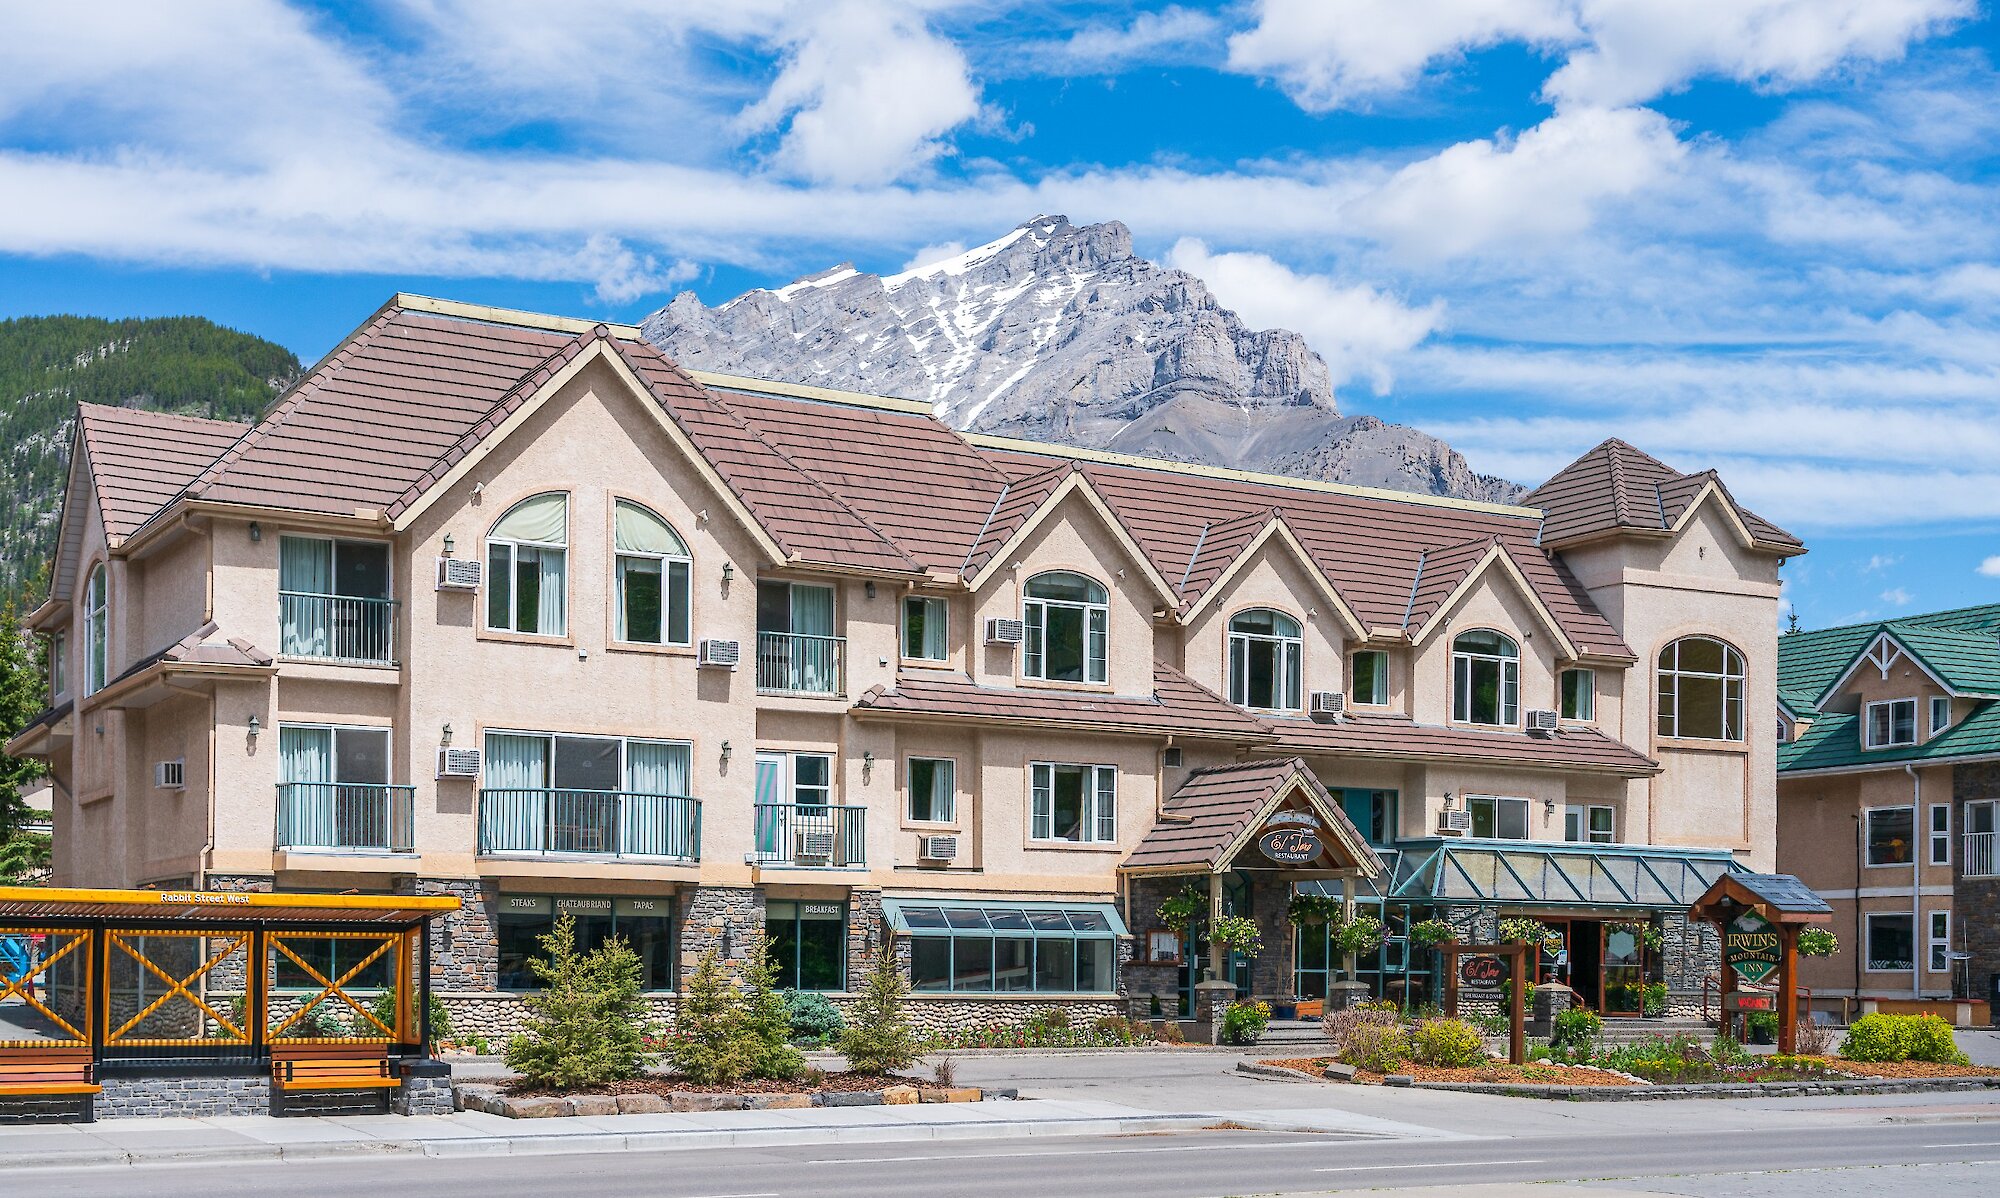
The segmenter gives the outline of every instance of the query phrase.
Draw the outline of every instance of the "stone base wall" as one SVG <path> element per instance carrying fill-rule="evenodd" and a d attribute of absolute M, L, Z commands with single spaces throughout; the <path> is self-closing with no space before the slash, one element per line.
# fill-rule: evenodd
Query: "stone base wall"
<path fill-rule="evenodd" d="M 391 1096 L 391 1110 L 397 1114 L 409 1116 L 452 1114 L 454 1110 L 454 1094 L 451 1077 L 445 1076 L 418 1076 L 406 1078 L 402 1087 Z"/>
<path fill-rule="evenodd" d="M 97 1097 L 95 1112 L 99 1119 L 126 1117 L 204 1117 L 270 1114 L 270 1080 L 267 1074 L 244 1076 L 174 1077 L 128 1077 L 110 1076 L 100 1079 L 104 1089 Z"/>

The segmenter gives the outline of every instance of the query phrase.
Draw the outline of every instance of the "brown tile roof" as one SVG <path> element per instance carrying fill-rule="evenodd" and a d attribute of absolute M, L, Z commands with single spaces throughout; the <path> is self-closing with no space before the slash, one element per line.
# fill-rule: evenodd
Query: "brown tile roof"
<path fill-rule="evenodd" d="M 1542 543 L 1554 546 L 1620 529 L 1655 532 L 1670 530 L 1707 485 L 1714 483 L 1761 547 L 1788 554 L 1804 552 L 1801 540 L 1736 502 L 1713 470 L 1684 475 L 1619 439 L 1609 439 L 1587 452 L 1525 498 L 1525 503 L 1545 509 Z"/>
<path fill-rule="evenodd" d="M 1209 872 L 1224 864 L 1221 859 L 1278 792 L 1295 781 L 1307 787 L 1324 811 L 1339 823 L 1334 833 L 1371 876 L 1382 873 L 1383 864 L 1301 758 L 1288 757 L 1209 768 L 1193 772 L 1163 805 L 1163 814 L 1120 868 L 1142 870 L 1184 867 L 1191 872 Z"/>
<path fill-rule="evenodd" d="M 179 641 L 143 657 L 108 682 L 105 689 L 163 663 L 167 664 L 260 667 L 272 665 L 273 657 L 242 637 L 217 638 L 218 625 L 210 620 Z"/>
<path fill-rule="evenodd" d="M 1446 760 L 1480 762 L 1523 768 L 1575 769 L 1637 777 L 1659 773 L 1659 764 L 1596 729 L 1570 727 L 1548 736 L 1501 730 L 1488 731 L 1416 723 L 1411 717 L 1398 713 L 1351 713 L 1338 722 L 1323 723 L 1295 718 L 1271 718 L 1264 723 L 1277 737 L 1272 748 L 1294 752 L 1406 760 Z"/>
<path fill-rule="evenodd" d="M 1077 725 L 1091 730 L 1249 742 L 1268 739 L 1270 734 L 1262 722 L 1196 684 L 1171 667 L 1155 663 L 1155 694 L 1145 697 L 1104 695 L 1087 692 L 981 687 L 962 674 L 944 673 L 936 678 L 907 676 L 899 678 L 894 689 L 871 688 L 853 706 L 854 715 L 906 715 L 937 719 L 1042 725 Z"/>
<path fill-rule="evenodd" d="M 128 536 L 177 495 L 211 463 L 249 430 L 248 424 L 93 404 L 78 404 L 78 429 L 107 536 L 117 538 Z"/>

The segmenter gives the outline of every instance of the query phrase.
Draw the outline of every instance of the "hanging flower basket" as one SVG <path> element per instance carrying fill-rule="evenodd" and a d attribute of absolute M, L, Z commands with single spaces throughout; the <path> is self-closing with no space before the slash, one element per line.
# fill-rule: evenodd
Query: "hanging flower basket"
<path fill-rule="evenodd" d="M 1410 925 L 1409 936 L 1412 941 L 1425 947 L 1434 947 L 1440 944 L 1451 942 L 1457 938 L 1457 930 L 1449 923 L 1440 919 L 1429 919 Z"/>
<path fill-rule="evenodd" d="M 1343 900 L 1332 896 L 1300 893 L 1292 895 L 1288 908 L 1288 919 L 1295 925 L 1303 926 L 1314 925 L 1338 926 L 1343 918 Z"/>
<path fill-rule="evenodd" d="M 1173 931 L 1185 933 L 1192 924 L 1207 909 L 1208 901 L 1194 886 L 1190 885 L 1174 896 L 1164 901 L 1156 912 L 1162 926 Z"/>
<path fill-rule="evenodd" d="M 1245 916 L 1225 915 L 1211 923 L 1208 935 L 1211 941 L 1225 945 L 1233 952 L 1247 958 L 1254 958 L 1262 952 L 1261 934 L 1255 921 Z"/>
<path fill-rule="evenodd" d="M 1364 914 L 1357 914 L 1342 925 L 1338 934 L 1339 949 L 1343 954 L 1365 955 L 1373 952 L 1383 945 L 1385 935 L 1384 925 L 1377 917 Z"/>
<path fill-rule="evenodd" d="M 1833 956 L 1839 952 L 1839 942 L 1837 936 L 1830 931 L 1822 928 L 1808 927 L 1799 932 L 1796 943 L 1798 953 L 1803 956 L 1820 957 Z"/>

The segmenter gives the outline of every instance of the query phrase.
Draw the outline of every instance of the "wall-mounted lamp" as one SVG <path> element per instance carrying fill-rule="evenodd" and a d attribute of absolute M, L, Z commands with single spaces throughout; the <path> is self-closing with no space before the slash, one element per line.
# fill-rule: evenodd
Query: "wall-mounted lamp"
<path fill-rule="evenodd" d="M 877 595 L 877 587 L 875 582 L 871 580 L 865 583 L 865 597 L 871 600 L 875 599 Z"/>
<path fill-rule="evenodd" d="M 440 744 L 447 746 L 452 743 L 453 735 L 452 725 L 448 722 L 442 725 Z"/>
<path fill-rule="evenodd" d="M 875 754 L 870 750 L 864 750 L 862 755 L 863 777 L 864 784 L 870 779 L 875 762 Z"/>
<path fill-rule="evenodd" d="M 443 539 L 443 555 L 447 557 L 453 556 L 455 551 L 455 540 L 452 534 L 446 533 Z"/>
<path fill-rule="evenodd" d="M 735 568 L 732 562 L 724 562 L 722 569 L 722 581 L 725 588 L 730 584 L 733 579 L 735 572 Z"/>
<path fill-rule="evenodd" d="M 1443 805 L 1445 809 L 1451 809 L 1454 795 L 1450 790 L 1443 793 Z"/>
<path fill-rule="evenodd" d="M 731 741 L 725 740 L 721 743 L 720 750 L 720 761 L 725 765 L 730 761 L 733 751 Z"/>
<path fill-rule="evenodd" d="M 1545 816 L 1551 816 L 1555 813 L 1556 803 L 1552 798 L 1545 798 L 1544 803 L 1544 810 Z"/>
<path fill-rule="evenodd" d="M 262 538 L 262 534 L 261 525 L 254 521 L 249 524 L 248 529 L 249 539 L 253 542 L 260 542 Z"/>
<path fill-rule="evenodd" d="M 247 732 L 249 737 L 256 738 L 261 733 L 261 720 L 256 714 L 249 717 L 247 725 Z"/>

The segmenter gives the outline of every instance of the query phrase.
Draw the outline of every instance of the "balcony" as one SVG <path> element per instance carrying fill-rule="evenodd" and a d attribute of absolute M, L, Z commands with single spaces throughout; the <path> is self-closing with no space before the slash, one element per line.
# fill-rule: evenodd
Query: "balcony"
<path fill-rule="evenodd" d="M 284 657 L 320 660 L 343 664 L 382 665 L 395 663 L 396 600 L 384 598 L 366 598 L 281 590 L 279 654 Z"/>
<path fill-rule="evenodd" d="M 481 789 L 479 797 L 479 852 L 494 855 L 607 857 L 690 863 L 700 860 L 700 801 L 691 797 L 622 792 L 554 789 Z"/>
<path fill-rule="evenodd" d="M 1963 835 L 1961 853 L 1961 872 L 1964 877 L 1975 878 L 2000 876 L 2000 871 L 1996 871 L 1995 852 L 1995 832 L 1970 832 Z"/>
<path fill-rule="evenodd" d="M 760 804 L 755 807 L 756 861 L 762 866 L 784 868 L 865 869 L 865 807 L 802 804 Z"/>
<path fill-rule="evenodd" d="M 277 787 L 276 847 L 283 850 L 410 853 L 413 849 L 413 786 L 336 783 L 283 783 Z"/>
<path fill-rule="evenodd" d="M 756 685 L 760 692 L 818 695 L 838 695 L 844 693 L 844 637 L 761 631 L 757 635 Z"/>

